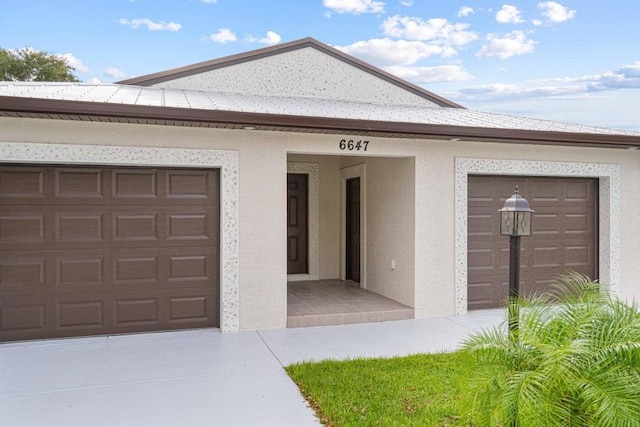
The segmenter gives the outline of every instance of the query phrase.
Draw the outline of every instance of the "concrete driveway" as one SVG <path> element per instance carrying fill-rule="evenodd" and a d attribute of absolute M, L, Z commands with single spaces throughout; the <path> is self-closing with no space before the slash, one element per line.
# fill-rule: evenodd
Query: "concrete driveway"
<path fill-rule="evenodd" d="M 352 325 L 257 331 L 223 334 L 215 329 L 11 343 L 0 344 L 0 425 L 5 426 L 181 426 L 318 426 L 318 421 L 282 367 L 304 360 L 341 359 L 357 357 L 383 357 L 455 349 L 460 341 L 469 331 L 498 323 L 502 316 L 500 311 L 481 311 L 462 316 Z"/>

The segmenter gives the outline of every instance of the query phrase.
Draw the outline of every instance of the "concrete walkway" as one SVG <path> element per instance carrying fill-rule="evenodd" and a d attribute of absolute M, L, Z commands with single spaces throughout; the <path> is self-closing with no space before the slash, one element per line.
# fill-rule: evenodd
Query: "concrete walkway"
<path fill-rule="evenodd" d="M 283 369 L 287 365 L 305 360 L 340 359 L 360 357 L 384 357 L 455 349 L 468 332 L 496 324 L 502 320 L 502 311 L 473 312 L 465 316 L 434 318 L 377 323 L 290 329 L 252 331 L 224 334 L 215 329 L 0 344 L 0 425 L 9 427 L 28 426 L 137 426 L 319 426 L 313 413 Z"/>

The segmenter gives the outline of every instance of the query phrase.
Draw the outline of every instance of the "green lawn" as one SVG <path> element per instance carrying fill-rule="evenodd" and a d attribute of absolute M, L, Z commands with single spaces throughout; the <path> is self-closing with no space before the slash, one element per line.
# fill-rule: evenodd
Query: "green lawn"
<path fill-rule="evenodd" d="M 423 355 L 383 359 L 357 359 L 345 361 L 327 361 L 316 363 L 304 363 L 292 365 L 286 369 L 325 425 L 334 426 L 473 426 L 470 414 L 475 396 L 469 381 L 481 371 L 488 368 L 479 365 L 469 353 L 460 351 L 454 353 Z"/>

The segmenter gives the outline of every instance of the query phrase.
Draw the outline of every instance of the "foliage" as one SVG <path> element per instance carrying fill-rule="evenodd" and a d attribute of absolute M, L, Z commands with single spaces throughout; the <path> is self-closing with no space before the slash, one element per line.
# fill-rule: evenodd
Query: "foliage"
<path fill-rule="evenodd" d="M 69 65 L 65 59 L 55 55 L 26 48 L 15 51 L 0 48 L 0 81 L 40 81 L 44 82 L 49 81 L 79 82 L 78 78 L 73 74 L 74 68 Z"/>
<path fill-rule="evenodd" d="M 475 354 L 479 362 L 495 367 L 497 375 L 478 377 L 476 384 L 478 388 L 477 402 L 474 410 L 481 425 L 554 426 L 640 426 L 640 316 L 637 305 L 628 305 L 613 297 L 599 291 L 598 284 L 581 275 L 573 273 L 558 280 L 557 293 L 537 296 L 521 300 L 519 332 L 517 340 L 509 340 L 504 326 L 479 332 L 465 341 L 464 348 Z"/>
<path fill-rule="evenodd" d="M 470 426 L 469 416 L 474 396 L 469 379 L 479 370 L 492 369 L 477 365 L 474 357 L 468 352 L 455 353 L 425 354 L 394 358 L 372 359 L 359 359 L 339 361 L 308 362 L 292 365 L 286 368 L 324 425 L 334 426 Z"/>

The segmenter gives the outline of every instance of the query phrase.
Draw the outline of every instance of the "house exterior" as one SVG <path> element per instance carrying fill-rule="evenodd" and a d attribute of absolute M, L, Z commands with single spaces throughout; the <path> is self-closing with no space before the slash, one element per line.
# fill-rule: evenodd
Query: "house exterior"
<path fill-rule="evenodd" d="M 472 111 L 309 38 L 112 84 L 34 83 L 0 82 L 0 340 L 11 340 L 218 326 L 223 332 L 287 326 L 287 280 L 344 279 L 413 308 L 416 317 L 463 314 L 470 310 L 500 306 L 506 295 L 508 239 L 499 236 L 497 211 L 518 185 L 535 212 L 532 238 L 523 238 L 523 286 L 525 291 L 544 288 L 556 275 L 571 269 L 590 275 L 624 298 L 640 299 L 640 197 L 640 133 Z"/>

